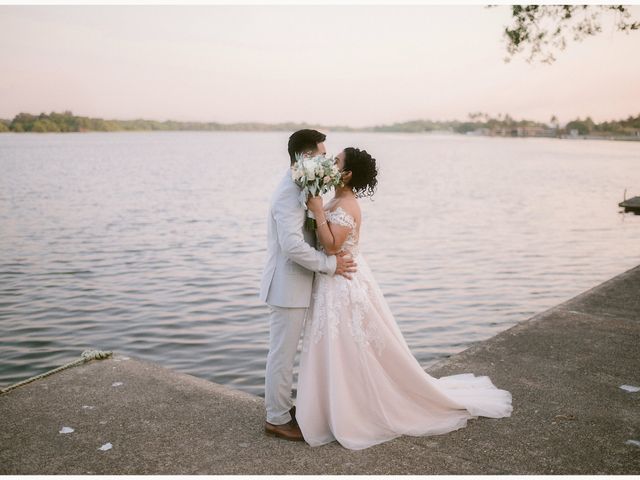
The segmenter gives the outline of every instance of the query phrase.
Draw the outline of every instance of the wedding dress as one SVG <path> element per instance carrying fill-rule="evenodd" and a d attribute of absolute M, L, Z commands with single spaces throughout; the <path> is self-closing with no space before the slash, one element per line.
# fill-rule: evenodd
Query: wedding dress
<path fill-rule="evenodd" d="M 356 450 L 363 449 L 403 435 L 419 436 L 444 434 L 466 426 L 468 420 L 482 416 L 494 418 L 509 417 L 512 411 L 512 393 L 494 386 L 489 377 L 466 373 L 436 378 L 426 373 L 411 352 L 364 258 L 359 252 L 356 221 L 340 206 L 333 211 L 326 210 L 327 221 L 352 228 L 341 249 L 350 253 L 357 262 L 357 270 L 350 280 L 340 275 L 315 275 L 312 298 L 305 321 L 298 377 L 296 419 L 306 442 L 313 447 L 337 440 L 344 447 Z"/>

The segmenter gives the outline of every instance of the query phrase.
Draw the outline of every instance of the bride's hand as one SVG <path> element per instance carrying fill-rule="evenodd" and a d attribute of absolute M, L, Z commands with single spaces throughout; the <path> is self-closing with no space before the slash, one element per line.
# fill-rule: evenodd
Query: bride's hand
<path fill-rule="evenodd" d="M 317 211 L 322 210 L 323 206 L 323 200 L 321 196 L 315 196 L 309 195 L 307 203 L 307 207 L 313 212 Z"/>

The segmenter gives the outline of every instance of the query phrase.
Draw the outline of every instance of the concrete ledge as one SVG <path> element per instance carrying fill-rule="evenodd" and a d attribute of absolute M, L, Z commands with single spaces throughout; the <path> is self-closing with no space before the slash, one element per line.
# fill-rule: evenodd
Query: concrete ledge
<path fill-rule="evenodd" d="M 467 427 L 444 435 L 425 437 L 404 437 L 360 451 L 348 451 L 335 442 L 315 449 L 302 442 L 290 442 L 263 435 L 264 399 L 144 361 L 118 356 L 62 371 L 0 396 L 0 474 L 553 474 L 640 474 L 640 447 L 625 442 L 632 439 L 640 441 L 639 393 L 628 393 L 618 387 L 623 384 L 640 385 L 640 265 L 427 369 L 434 377 L 465 372 L 489 375 L 496 386 L 512 391 L 514 410 L 511 418 L 470 420 Z M 58 433 L 63 426 L 75 428 L 71 434 Z M 113 447 L 108 451 L 97 450 L 109 441 Z"/>

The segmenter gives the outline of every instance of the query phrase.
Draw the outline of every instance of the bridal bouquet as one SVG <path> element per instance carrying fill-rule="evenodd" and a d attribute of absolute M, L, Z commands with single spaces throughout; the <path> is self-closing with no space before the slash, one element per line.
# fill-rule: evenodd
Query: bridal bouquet
<path fill-rule="evenodd" d="M 301 188 L 299 199 L 304 209 L 307 210 L 307 216 L 305 222 L 305 227 L 309 230 L 315 230 L 317 226 L 312 213 L 307 208 L 306 204 L 309 194 L 313 196 L 319 196 L 325 194 L 332 188 L 341 185 L 340 173 L 331 156 L 319 155 L 313 157 L 303 154 L 296 154 L 296 161 L 291 168 L 293 181 Z"/>

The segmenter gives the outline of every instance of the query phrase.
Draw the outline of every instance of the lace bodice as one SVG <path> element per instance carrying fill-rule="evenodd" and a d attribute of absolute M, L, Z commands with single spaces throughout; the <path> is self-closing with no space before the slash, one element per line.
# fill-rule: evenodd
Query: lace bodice
<path fill-rule="evenodd" d="M 340 251 L 345 251 L 349 253 L 354 257 L 359 253 L 357 224 L 354 218 L 341 207 L 339 206 L 333 211 L 325 208 L 325 217 L 328 222 L 352 228 L 341 248 Z M 318 247 L 321 251 L 325 250 L 318 239 Z"/>
<path fill-rule="evenodd" d="M 364 259 L 358 257 L 358 269 L 350 280 L 340 275 L 315 275 L 311 306 L 307 311 L 307 330 L 304 337 L 303 351 L 307 351 L 310 345 L 319 343 L 328 333 L 331 341 L 335 341 L 341 330 L 346 325 L 352 338 L 360 348 L 373 347 L 379 356 L 383 352 L 385 342 L 378 325 L 365 316 L 371 308 L 371 300 L 370 295 L 379 290 Z M 359 252 L 359 238 L 356 220 L 340 206 L 333 210 L 325 208 L 325 217 L 329 223 L 350 227 L 350 231 L 340 250 L 345 251 L 356 257 Z M 323 249 L 319 241 L 318 248 Z"/>

